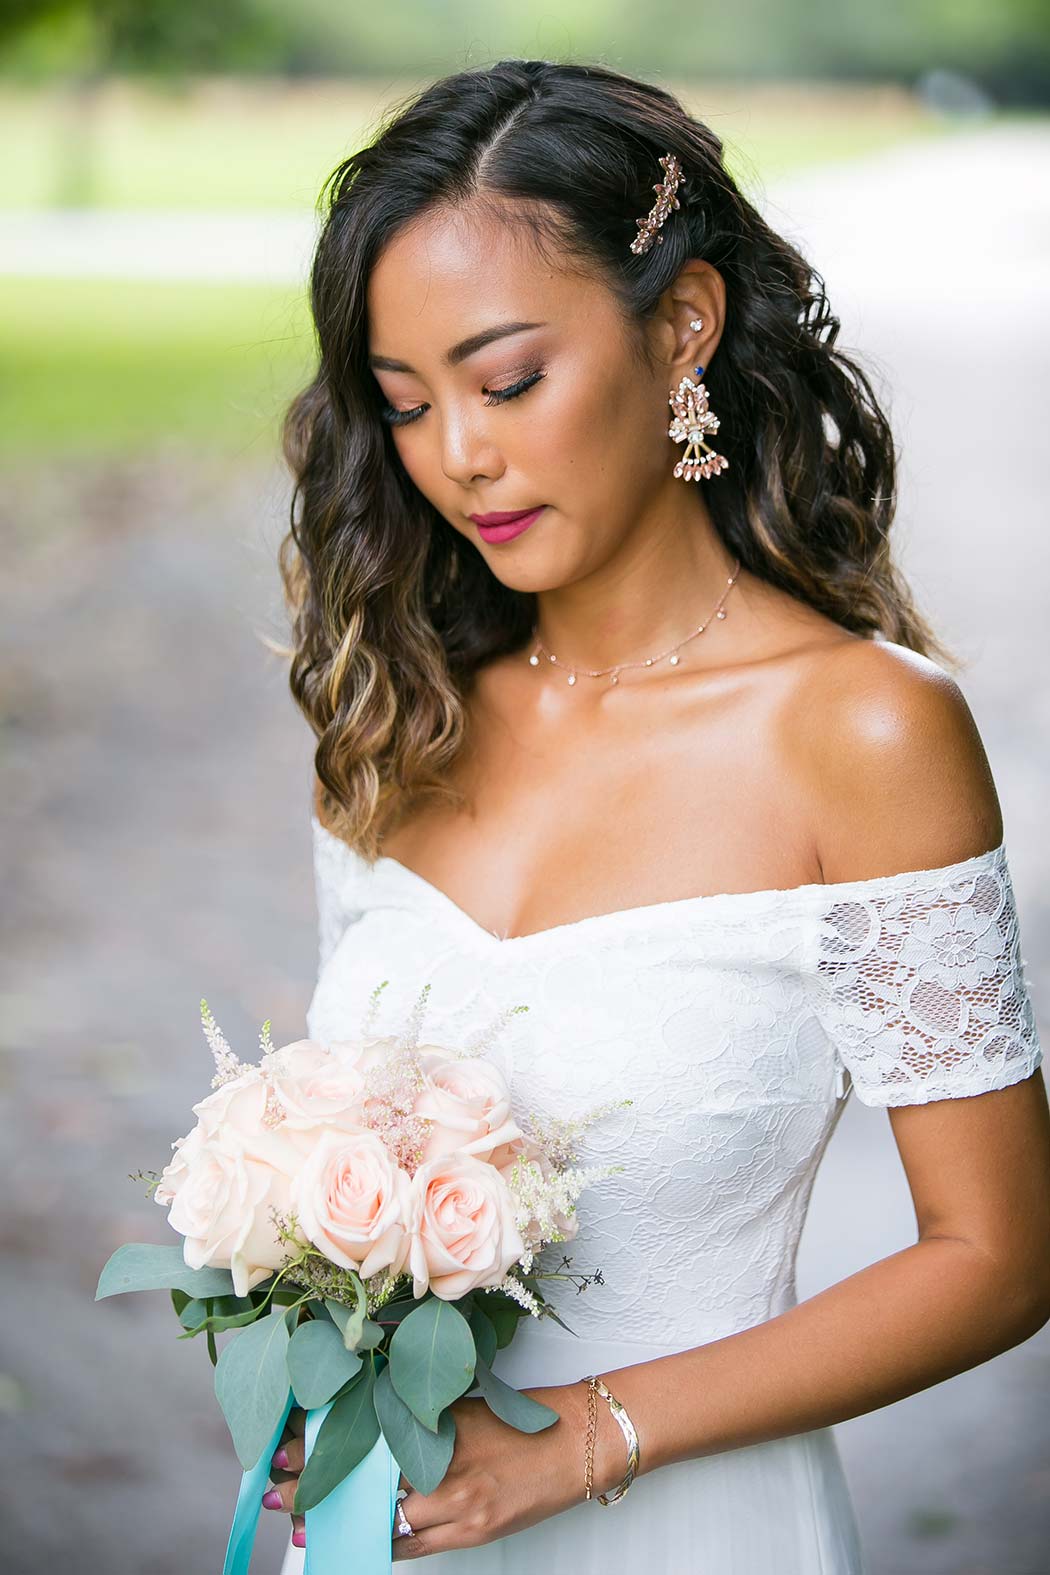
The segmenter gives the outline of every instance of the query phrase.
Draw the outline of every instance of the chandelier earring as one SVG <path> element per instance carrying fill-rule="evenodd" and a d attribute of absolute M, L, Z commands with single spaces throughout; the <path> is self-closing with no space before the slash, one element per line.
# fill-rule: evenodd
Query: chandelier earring
<path fill-rule="evenodd" d="M 686 449 L 674 467 L 673 476 L 690 480 L 706 479 L 728 469 L 728 459 L 714 450 L 705 440 L 706 435 L 717 433 L 720 419 L 710 410 L 706 386 L 685 374 L 676 389 L 671 392 L 669 404 L 675 414 L 667 433 L 676 442 L 686 442 Z M 690 321 L 690 327 L 698 332 L 703 328 L 703 319 L 697 318 Z M 704 365 L 697 365 L 694 370 L 698 377 L 702 377 Z"/>

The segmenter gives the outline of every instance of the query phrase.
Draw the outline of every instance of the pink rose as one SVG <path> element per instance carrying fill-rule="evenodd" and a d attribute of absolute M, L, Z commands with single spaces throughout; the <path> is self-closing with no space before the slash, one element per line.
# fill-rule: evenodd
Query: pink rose
<path fill-rule="evenodd" d="M 308 1128 L 321 1124 L 329 1124 L 347 1131 L 363 1130 L 362 1109 L 365 1089 L 363 1073 L 349 1060 L 339 1057 L 333 1048 L 313 1041 L 303 1040 L 282 1048 L 277 1054 L 272 1079 L 275 1094 L 283 1110 L 286 1124 L 293 1128 Z"/>
<path fill-rule="evenodd" d="M 399 1274 L 407 1257 L 408 1177 L 395 1163 L 375 1132 L 348 1133 L 328 1128 L 315 1143 L 293 1186 L 293 1198 L 301 1229 L 319 1250 L 342 1267 L 357 1270 L 364 1280 L 383 1268 Z"/>
<path fill-rule="evenodd" d="M 257 1069 L 253 1068 L 246 1073 L 220 1085 L 217 1089 L 192 1107 L 199 1120 L 203 1135 L 207 1137 L 222 1129 L 238 1131 L 249 1137 L 263 1131 L 262 1117 L 265 1110 L 267 1090 L 266 1085 Z"/>
<path fill-rule="evenodd" d="M 289 1213 L 291 1176 L 302 1161 L 302 1149 L 274 1133 L 261 1133 L 252 1150 L 233 1125 L 210 1134 L 200 1125 L 178 1144 L 155 1195 L 158 1202 L 170 1204 L 169 1224 L 184 1237 L 183 1256 L 190 1269 L 208 1266 L 230 1268 L 236 1295 L 243 1296 L 285 1262 L 290 1248 L 280 1240 L 270 1210 Z"/>
<path fill-rule="evenodd" d="M 429 1288 L 438 1297 L 454 1301 L 477 1287 L 498 1283 L 526 1249 L 515 1223 L 514 1203 L 503 1177 L 490 1165 L 471 1154 L 453 1151 L 422 1164 L 412 1179 L 411 1238 L 409 1264 L 413 1277 L 413 1295 L 418 1298 Z"/>
<path fill-rule="evenodd" d="M 477 1058 L 450 1059 L 441 1051 L 421 1055 L 425 1083 L 414 1104 L 415 1114 L 429 1118 L 435 1124 L 430 1128 L 423 1150 L 425 1162 L 455 1151 L 471 1154 L 486 1161 L 495 1148 L 520 1136 L 520 1129 L 510 1116 L 510 1093 L 502 1073 L 490 1062 Z"/>
<path fill-rule="evenodd" d="M 160 1180 L 153 1192 L 153 1200 L 164 1207 L 170 1206 L 176 1194 L 187 1178 L 192 1164 L 205 1140 L 202 1127 L 199 1122 L 188 1134 L 176 1140 L 172 1145 L 173 1157 L 162 1171 Z"/>

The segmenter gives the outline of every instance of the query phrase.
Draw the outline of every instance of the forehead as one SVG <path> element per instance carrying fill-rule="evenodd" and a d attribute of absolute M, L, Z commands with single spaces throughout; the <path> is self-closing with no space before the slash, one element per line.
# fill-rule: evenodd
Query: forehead
<path fill-rule="evenodd" d="M 613 305 L 610 293 L 574 259 L 559 255 L 557 247 L 537 245 L 526 220 L 509 223 L 490 208 L 457 208 L 431 212 L 406 226 L 384 247 L 371 272 L 367 292 L 370 352 L 419 362 L 406 352 L 440 354 L 456 340 L 501 319 L 525 319 L 555 324 L 609 313 Z"/>

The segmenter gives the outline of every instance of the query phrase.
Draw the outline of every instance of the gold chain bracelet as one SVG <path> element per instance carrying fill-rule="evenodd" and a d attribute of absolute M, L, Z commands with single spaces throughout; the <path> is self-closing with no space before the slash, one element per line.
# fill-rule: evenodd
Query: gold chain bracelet
<path fill-rule="evenodd" d="M 599 1504 L 610 1505 L 617 1502 L 625 1495 L 637 1472 L 640 1457 L 638 1435 L 627 1411 L 597 1375 L 590 1375 L 584 1380 L 588 1385 L 588 1418 L 585 1448 L 585 1498 L 590 1501 L 593 1491 L 593 1460 L 596 1436 L 597 1408 L 598 1394 L 606 1401 L 624 1437 L 628 1452 L 628 1466 L 624 1477 L 609 1496 L 600 1492 L 597 1496 Z"/>

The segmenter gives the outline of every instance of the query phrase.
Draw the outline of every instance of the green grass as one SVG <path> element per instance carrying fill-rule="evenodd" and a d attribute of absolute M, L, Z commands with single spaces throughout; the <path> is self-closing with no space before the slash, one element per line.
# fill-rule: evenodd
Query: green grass
<path fill-rule="evenodd" d="M 289 397 L 308 377 L 313 361 L 312 332 L 305 300 L 299 291 L 247 285 L 5 279 L 0 282 L 0 450 L 6 461 L 32 460 L 48 455 L 124 455 L 160 445 L 213 454 L 275 455 L 280 417 Z"/>
<path fill-rule="evenodd" d="M 412 91 L 412 83 L 367 82 L 273 83 L 219 79 L 165 92 L 117 80 L 91 98 L 78 100 L 53 88 L 35 92 L 0 86 L 0 146 L 18 149 L 18 157 L 6 160 L 0 183 L 0 207 L 38 207 L 59 204 L 143 209 L 181 207 L 212 209 L 310 208 L 327 173 L 373 129 L 383 109 Z M 671 83 L 687 105 L 728 141 L 731 165 L 759 171 L 763 179 L 809 164 L 852 157 L 900 142 L 943 133 L 947 125 L 900 88 L 846 88 L 825 84 L 754 85 Z"/>

